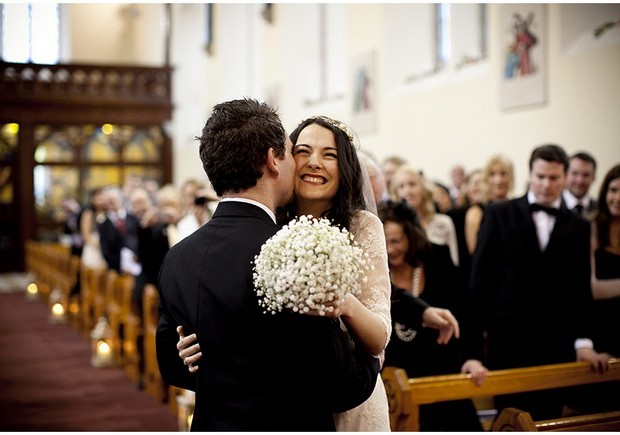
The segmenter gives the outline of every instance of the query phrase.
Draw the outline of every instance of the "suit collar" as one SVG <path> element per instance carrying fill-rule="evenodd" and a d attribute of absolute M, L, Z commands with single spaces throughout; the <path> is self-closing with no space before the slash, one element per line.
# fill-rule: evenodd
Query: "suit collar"
<path fill-rule="evenodd" d="M 234 199 L 229 200 L 223 200 L 219 202 L 212 218 L 225 217 L 230 217 L 232 216 L 237 217 L 242 216 L 259 218 L 264 220 L 268 220 L 275 224 L 276 224 L 274 220 L 264 208 L 254 203 L 254 201 L 250 202 L 245 200 L 241 201 Z"/>
<path fill-rule="evenodd" d="M 275 215 L 267 206 L 262 203 L 258 201 L 246 198 L 228 197 L 230 198 L 225 198 L 220 201 L 227 202 L 238 202 L 251 204 L 256 206 L 260 208 L 266 212 L 270 216 L 274 223 L 278 223 L 277 222 Z"/>

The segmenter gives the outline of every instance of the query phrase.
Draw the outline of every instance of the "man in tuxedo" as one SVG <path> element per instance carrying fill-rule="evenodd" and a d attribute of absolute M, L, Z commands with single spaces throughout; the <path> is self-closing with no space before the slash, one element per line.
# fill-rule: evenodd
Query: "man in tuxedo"
<path fill-rule="evenodd" d="M 504 202 L 492 203 L 488 207 L 478 235 L 477 248 L 473 255 L 470 282 L 471 294 L 475 307 L 481 311 L 476 318 L 481 320 L 479 337 L 483 337 L 482 330 L 487 334 L 487 366 L 492 370 L 576 361 L 589 361 L 597 371 L 607 371 L 609 356 L 597 353 L 588 337 L 588 309 L 592 300 L 590 285 L 590 235 L 588 222 L 568 210 L 562 199 L 562 191 L 565 185 L 568 158 L 564 150 L 556 145 L 543 145 L 533 150 L 529 164 L 529 190 L 525 196 Z M 504 407 L 513 406 L 530 412 L 535 420 L 560 417 L 563 399 L 559 391 L 545 391 L 496 397 L 496 406 L 499 412 Z"/>
<path fill-rule="evenodd" d="M 252 262 L 266 240 L 279 230 L 275 217 L 276 209 L 292 200 L 295 168 L 291 143 L 275 110 L 266 104 L 249 99 L 230 101 L 216 105 L 204 127 L 200 141 L 200 154 L 204 169 L 221 201 L 209 222 L 171 248 L 162 265 L 159 282 L 161 315 L 156 337 L 157 358 L 165 383 L 197 391 L 192 430 L 209 431 L 335 431 L 332 413 L 352 408 L 366 400 L 373 391 L 379 370 L 378 359 L 362 351 L 340 327 L 339 320 L 288 312 L 272 315 L 260 309 L 253 286 Z M 199 371 L 191 375 L 178 356 L 176 345 L 178 340 L 177 325 L 182 325 L 186 334 L 197 333 L 202 355 Z"/>
<path fill-rule="evenodd" d="M 596 201 L 589 192 L 590 187 L 595 180 L 596 166 L 596 161 L 593 156 L 585 152 L 577 152 L 570 157 L 567 175 L 567 181 L 563 196 L 568 209 L 585 218 L 590 219 L 596 210 L 597 206 Z"/>

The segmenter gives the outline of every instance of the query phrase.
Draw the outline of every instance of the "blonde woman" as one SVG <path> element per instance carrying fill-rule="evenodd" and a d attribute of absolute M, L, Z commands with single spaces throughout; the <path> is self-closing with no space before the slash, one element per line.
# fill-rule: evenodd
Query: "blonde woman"
<path fill-rule="evenodd" d="M 425 231 L 430 242 L 440 245 L 448 245 L 450 252 L 450 256 L 455 266 L 459 266 L 459 256 L 457 239 L 455 227 L 452 220 L 448 215 L 441 213 L 437 213 L 433 198 L 432 191 L 424 177 L 418 169 L 409 165 L 404 165 L 397 170 L 392 179 L 392 189 L 396 198 L 400 200 L 405 200 L 408 205 L 416 211 L 420 224 Z"/>
<path fill-rule="evenodd" d="M 468 209 L 465 215 L 465 237 L 468 250 L 471 255 L 474 251 L 476 246 L 477 236 L 484 213 L 484 207 L 489 202 L 509 199 L 514 183 L 514 171 L 512 162 L 505 156 L 497 154 L 490 157 L 482 172 L 481 180 L 485 194 L 483 203 L 473 203 Z"/>

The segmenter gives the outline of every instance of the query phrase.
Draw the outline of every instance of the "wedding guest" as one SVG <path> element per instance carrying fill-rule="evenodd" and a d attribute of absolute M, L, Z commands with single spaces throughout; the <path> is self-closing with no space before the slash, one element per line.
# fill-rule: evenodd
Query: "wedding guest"
<path fill-rule="evenodd" d="M 433 201 L 435 202 L 438 212 L 446 214 L 449 211 L 454 208 L 454 204 L 448 187 L 445 185 L 437 181 L 434 181 L 431 183 L 432 187 L 432 191 Z"/>
<path fill-rule="evenodd" d="M 465 180 L 466 172 L 464 166 L 460 164 L 455 164 L 450 170 L 450 183 L 449 187 L 450 195 L 454 204 L 458 206 L 463 205 L 461 204 L 462 194 L 462 188 L 465 183 L 466 179 Z"/>
<path fill-rule="evenodd" d="M 490 157 L 483 169 L 481 176 L 482 190 L 484 193 L 484 200 L 480 202 L 472 204 L 467 210 L 465 214 L 465 221 L 464 232 L 467 248 L 470 255 L 474 252 L 478 233 L 483 216 L 485 207 L 490 203 L 496 201 L 502 201 L 508 199 L 514 184 L 514 171 L 512 162 L 506 157 L 502 155 L 497 154 Z"/>
<path fill-rule="evenodd" d="M 177 224 L 179 240 L 185 238 L 207 222 L 211 218 L 212 214 L 210 206 L 212 203 L 216 203 L 219 199 L 215 193 L 211 188 L 201 187 L 195 191 L 191 206 L 183 217 L 179 220 Z"/>
<path fill-rule="evenodd" d="M 95 188 L 89 192 L 89 203 L 83 212 L 80 218 L 80 225 L 82 238 L 84 242 L 82 251 L 81 260 L 81 265 L 91 268 L 104 269 L 108 266 L 101 250 L 99 231 L 98 227 L 105 219 L 106 202 L 102 188 Z"/>
<path fill-rule="evenodd" d="M 588 361 L 596 371 L 608 370 L 608 356 L 595 351 L 589 334 L 588 310 L 592 300 L 590 284 L 590 230 L 587 222 L 569 211 L 562 202 L 562 191 L 565 185 L 568 158 L 563 148 L 556 144 L 538 146 L 532 151 L 529 162 L 529 188 L 527 194 L 519 198 L 492 203 L 486 208 L 472 262 L 470 281 L 471 294 L 476 312 L 473 318 L 480 321 L 478 355 L 483 355 L 483 330 L 486 334 L 487 366 L 493 370 L 577 361 Z M 530 412 L 534 420 L 560 417 L 565 398 L 560 390 L 546 390 L 538 392 L 524 393 L 494 397 L 498 412 L 509 406 Z"/>
<path fill-rule="evenodd" d="M 467 247 L 466 234 L 466 214 L 472 206 L 481 203 L 483 200 L 484 193 L 482 181 L 482 171 L 479 169 L 474 169 L 465 175 L 465 179 L 461 187 L 461 193 L 457 202 L 454 207 L 444 213 L 451 218 L 454 225 L 458 249 L 459 269 L 463 289 L 467 288 L 468 275 L 471 261 L 471 256 Z"/>
<path fill-rule="evenodd" d="M 392 178 L 394 174 L 399 168 L 407 163 L 405 159 L 399 156 L 394 155 L 386 157 L 382 160 L 381 166 L 388 192 L 388 194 L 393 199 L 397 199 L 392 195 L 394 195 L 392 185 Z"/>
<path fill-rule="evenodd" d="M 181 201 L 182 210 L 184 215 L 186 215 L 192 211 L 194 207 L 194 201 L 196 196 L 196 192 L 201 189 L 205 189 L 205 183 L 197 178 L 188 178 L 181 184 L 180 191 L 182 200 Z"/>
<path fill-rule="evenodd" d="M 454 224 L 450 217 L 442 213 L 437 213 L 433 200 L 431 191 L 424 177 L 420 171 L 412 166 L 404 165 L 395 172 L 392 182 L 392 187 L 398 200 L 404 199 L 411 208 L 415 209 L 420 224 L 425 231 L 430 242 L 448 246 L 453 263 L 457 266 L 459 265 L 459 252 L 456 232 Z"/>
<path fill-rule="evenodd" d="M 620 296 L 620 256 L 620 165 L 615 165 L 608 171 L 601 185 L 597 201 L 599 205 L 592 226 L 592 238 L 591 242 L 593 271 L 592 272 L 592 292 L 595 300 L 613 300 L 616 305 Z M 620 357 L 620 350 L 616 347 L 613 354 Z M 618 340 L 613 340 L 616 345 L 620 344 Z M 612 309 L 613 312 L 618 313 L 618 309 Z M 610 328 L 607 332 L 612 332 L 614 328 Z"/>
<path fill-rule="evenodd" d="M 595 213 L 592 225 L 591 251 L 592 273 L 592 290 L 594 301 L 592 320 L 592 340 L 597 350 L 607 353 L 616 358 L 620 357 L 620 341 L 617 331 L 617 319 L 620 312 L 620 164 L 616 164 L 608 171 L 600 187 L 598 198 L 598 209 Z M 592 413 L 603 412 L 620 409 L 620 400 L 617 394 L 620 388 L 620 381 L 595 385 L 590 385 L 578 388 L 578 392 L 570 406 L 580 413 Z"/>
<path fill-rule="evenodd" d="M 201 136 L 200 155 L 205 171 L 221 201 L 209 222 L 171 248 L 166 257 L 160 273 L 161 316 L 157 332 L 157 357 L 164 381 L 169 384 L 196 390 L 196 406 L 191 430 L 278 431 L 333 431 L 335 427 L 333 413 L 352 408 L 365 401 L 374 390 L 378 380 L 379 361 L 359 345 L 351 349 L 349 336 L 334 318 L 283 312 L 276 315 L 264 314 L 258 304 L 252 283 L 252 262 L 265 241 L 277 232 L 276 209 L 285 205 L 292 199 L 294 183 L 312 183 L 319 194 L 334 187 L 330 173 L 296 175 L 293 147 L 275 110 L 269 106 L 251 99 L 227 101 L 215 106 Z M 189 334 L 196 334 L 202 353 L 201 370 L 190 374 L 177 356 L 178 324 Z M 337 150 L 322 150 L 319 166 L 325 161 L 333 162 Z M 357 306 L 353 300 L 340 308 Z M 341 204 L 347 212 L 350 204 Z"/>
<path fill-rule="evenodd" d="M 106 211 L 105 218 L 99 225 L 99 230 L 101 249 L 108 268 L 116 270 L 119 273 L 128 273 L 132 275 L 140 275 L 141 269 L 138 263 L 138 236 L 139 220 L 132 214 L 127 212 L 125 205 L 125 201 L 123 192 L 119 186 L 109 186 L 104 189 L 104 193 L 106 202 Z"/>
<path fill-rule="evenodd" d="M 153 204 L 150 196 L 146 189 L 140 186 L 132 189 L 129 195 L 129 209 L 132 214 L 137 217 L 140 222 L 142 222 L 142 220 L 147 213 L 153 206 Z"/>
<path fill-rule="evenodd" d="M 375 159 L 366 152 L 360 151 L 358 155 L 360 162 L 364 167 L 369 177 L 374 199 L 373 200 L 376 205 L 381 201 L 389 199 L 389 195 L 384 175 L 379 165 Z"/>
<path fill-rule="evenodd" d="M 597 208 L 597 201 L 590 195 L 589 190 L 595 180 L 596 172 L 596 161 L 592 155 L 586 152 L 577 152 L 570 157 L 569 162 L 569 168 L 567 174 L 567 180 L 566 187 L 563 193 L 564 200 L 568 208 L 584 218 L 590 220 Z"/>
<path fill-rule="evenodd" d="M 83 241 L 80 229 L 80 218 L 83 211 L 81 206 L 75 198 L 71 197 L 66 197 L 61 201 L 60 208 L 64 223 L 63 226 L 63 235 L 61 239 L 61 243 L 65 238 L 67 246 L 70 246 L 72 255 L 81 256 L 82 251 Z"/>
<path fill-rule="evenodd" d="M 467 173 L 464 184 L 462 186 L 463 200 L 460 206 L 467 208 L 474 204 L 478 204 L 484 201 L 485 194 L 484 185 L 482 179 L 483 178 L 482 169 L 477 168 Z"/>
<path fill-rule="evenodd" d="M 182 213 L 182 203 L 180 191 L 171 184 L 165 184 L 156 193 L 156 202 L 142 214 L 138 236 L 138 257 L 142 266 L 142 270 L 136 281 L 136 290 L 134 294 L 134 301 L 141 316 L 142 313 L 142 299 L 143 289 L 146 284 L 152 284 L 157 285 L 160 268 L 169 249 L 179 240 L 177 223 Z"/>
<path fill-rule="evenodd" d="M 485 381 L 488 371 L 479 360 L 463 360 L 462 342 L 457 332 L 453 340 L 442 338 L 442 331 L 429 329 L 424 316 L 428 312 L 420 310 L 421 306 L 414 298 L 419 297 L 427 307 L 431 305 L 445 315 L 457 317 L 460 333 L 465 333 L 468 323 L 464 321 L 466 314 L 466 296 L 463 292 L 459 274 L 451 259 L 448 247 L 429 242 L 424 231 L 419 225 L 414 211 L 404 202 L 386 201 L 378 205 L 379 216 L 383 223 L 388 252 L 388 259 L 392 284 L 391 309 L 393 326 L 391 339 L 386 352 L 385 365 L 405 368 L 409 377 L 416 377 L 460 373 L 471 373 L 477 385 Z M 467 399 L 423 405 L 420 410 L 420 431 L 483 431 L 473 401 Z"/>

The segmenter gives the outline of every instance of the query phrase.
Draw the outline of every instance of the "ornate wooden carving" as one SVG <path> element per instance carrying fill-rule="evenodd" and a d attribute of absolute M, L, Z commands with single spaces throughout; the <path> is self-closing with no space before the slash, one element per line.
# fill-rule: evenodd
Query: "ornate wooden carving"
<path fill-rule="evenodd" d="M 0 215 L 0 226 L 7 228 L 19 228 L 10 234 L 0 229 L 0 259 L 16 259 L 13 264 L 0 266 L 0 271 L 24 270 L 24 245 L 26 240 L 36 238 L 36 222 L 34 210 L 34 191 L 33 178 L 35 141 L 34 132 L 36 125 L 43 123 L 53 126 L 88 124 L 101 125 L 105 123 L 140 126 L 165 125 L 172 118 L 171 79 L 172 69 L 168 67 L 143 67 L 120 65 L 61 64 L 49 65 L 0 62 L 0 124 L 19 123 L 19 141 L 16 155 L 10 159 L 0 159 L 0 167 L 10 167 L 13 187 L 13 196 L 11 204 L 2 204 L 3 211 Z M 160 154 L 162 173 L 162 183 L 172 182 L 172 155 L 170 138 L 166 137 Z"/>

